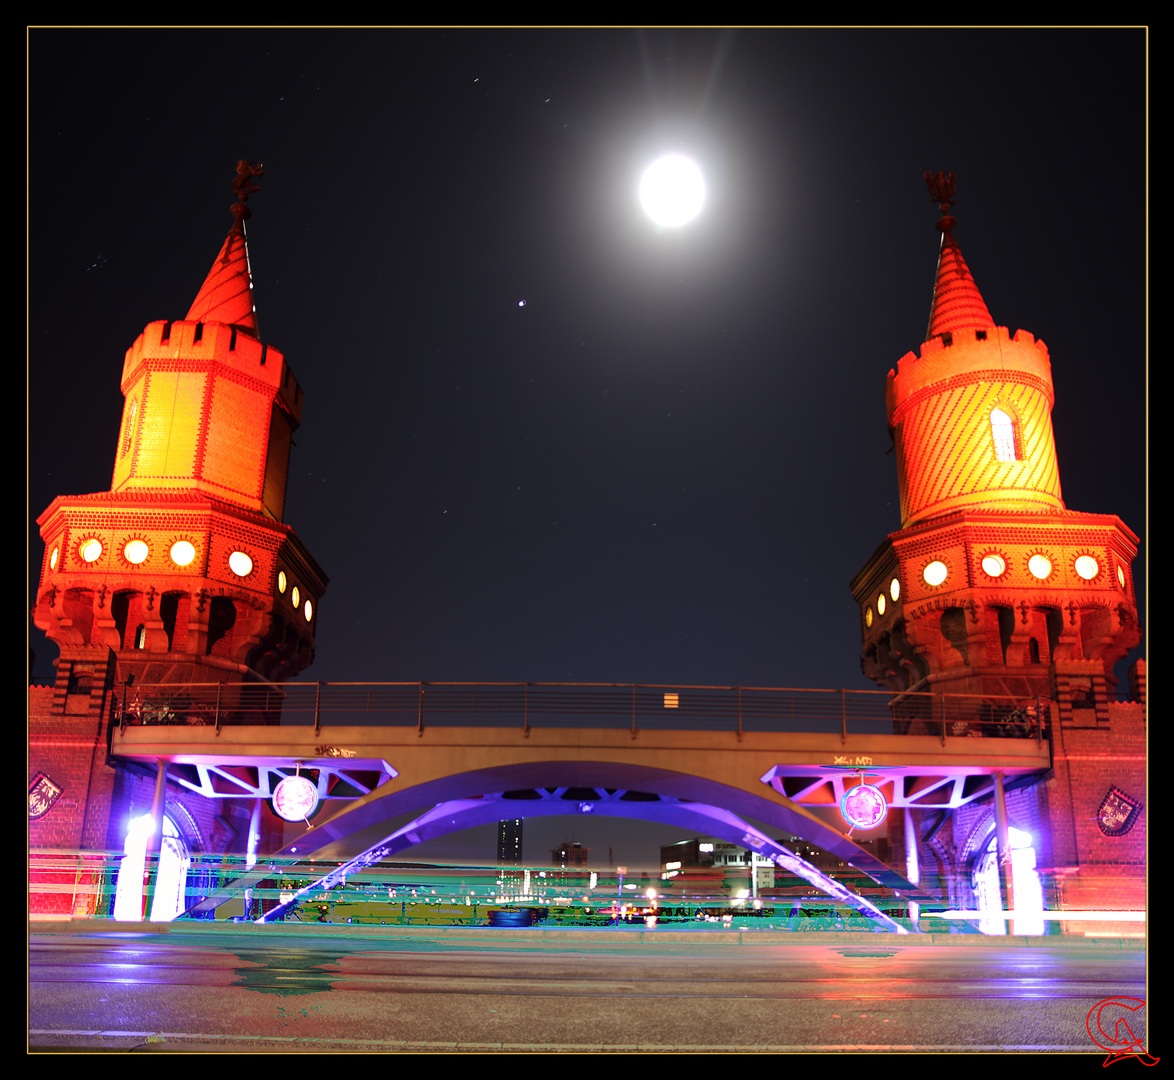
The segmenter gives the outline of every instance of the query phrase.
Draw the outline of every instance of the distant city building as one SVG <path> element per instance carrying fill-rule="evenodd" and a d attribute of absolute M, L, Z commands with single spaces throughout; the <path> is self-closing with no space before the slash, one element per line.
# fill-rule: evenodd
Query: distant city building
<path fill-rule="evenodd" d="M 523 860 L 523 818 L 500 820 L 498 826 L 497 861 L 499 866 L 514 867 L 521 867 Z"/>
<path fill-rule="evenodd" d="M 570 867 L 586 867 L 589 863 L 590 849 L 583 846 L 577 842 L 565 841 L 562 845 L 551 852 L 553 866 L 565 868 Z"/>
<path fill-rule="evenodd" d="M 750 868 L 753 860 L 755 893 L 800 882 L 762 857 L 755 858 L 749 849 L 709 837 L 696 837 L 660 847 L 660 861 L 663 878 L 670 881 L 676 875 L 691 871 L 712 871 L 716 874 L 726 874 L 749 881 Z M 814 866 L 835 877 L 856 875 L 856 871 L 840 858 L 818 849 L 803 839 L 785 833 L 776 840 Z M 856 839 L 857 843 L 885 862 L 890 855 L 890 845 L 885 837 L 871 839 Z"/>
<path fill-rule="evenodd" d="M 662 874 L 671 880 L 670 875 L 689 870 L 712 870 L 724 873 L 733 872 L 737 876 L 744 876 L 748 881 L 752 863 L 754 870 L 753 887 L 755 891 L 773 888 L 775 883 L 775 863 L 761 858 L 756 859 L 748 849 L 709 837 L 698 837 L 659 848 Z"/>

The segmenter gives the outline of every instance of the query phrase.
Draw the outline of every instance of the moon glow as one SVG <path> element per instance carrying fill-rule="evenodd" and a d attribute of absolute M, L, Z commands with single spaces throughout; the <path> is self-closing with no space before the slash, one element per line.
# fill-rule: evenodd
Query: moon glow
<path fill-rule="evenodd" d="M 642 207 L 655 223 L 663 227 L 678 227 L 694 219 L 700 211 L 704 203 L 706 191 L 703 175 L 696 163 L 684 155 L 671 154 L 660 157 L 646 169 L 640 181 L 639 196 Z"/>

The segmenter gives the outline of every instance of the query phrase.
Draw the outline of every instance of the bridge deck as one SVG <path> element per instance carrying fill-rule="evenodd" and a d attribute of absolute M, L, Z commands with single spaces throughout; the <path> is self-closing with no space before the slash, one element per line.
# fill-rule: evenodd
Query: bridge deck
<path fill-rule="evenodd" d="M 994 772 L 1012 778 L 1050 768 L 1049 743 L 1019 738 L 978 738 L 929 735 L 733 732 L 588 728 L 440 727 L 325 726 L 316 731 L 308 726 L 229 726 L 221 727 L 143 725 L 114 731 L 112 753 L 117 757 L 151 763 L 160 761 L 202 767 L 284 770 L 299 765 L 329 768 L 340 773 L 380 773 L 380 782 L 404 788 L 450 779 L 445 797 L 462 797 L 476 793 L 456 778 L 476 773 L 486 782 L 491 775 L 512 787 L 523 787 L 522 776 L 538 776 L 546 766 L 552 782 L 622 786 L 640 790 L 640 776 L 658 776 L 657 790 L 688 799 L 689 777 L 700 777 L 762 796 L 770 789 L 791 801 L 812 804 L 837 802 L 844 781 L 862 770 L 890 796 L 891 806 L 956 806 L 990 792 Z M 249 796 L 265 794 L 248 786 L 232 791 L 204 790 L 205 794 Z"/>

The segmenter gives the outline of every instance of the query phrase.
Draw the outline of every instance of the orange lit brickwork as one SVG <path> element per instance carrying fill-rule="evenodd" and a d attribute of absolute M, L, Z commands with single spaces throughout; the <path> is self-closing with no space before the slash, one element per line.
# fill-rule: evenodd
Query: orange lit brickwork
<path fill-rule="evenodd" d="M 988 330 L 962 330 L 932 338 L 923 345 L 919 355 L 907 354 L 889 376 L 887 393 L 889 421 L 897 445 L 902 522 L 905 527 L 962 507 L 995 505 L 1010 510 L 1063 510 L 1051 417 L 1054 398 L 1047 348 L 1022 329 L 1011 337 L 1007 328 L 991 326 Z M 996 450 L 991 414 L 997 408 L 1009 416 L 1014 460 L 1001 460 Z"/>
<path fill-rule="evenodd" d="M 302 394 L 281 353 L 235 327 L 216 323 L 156 322 L 149 325 L 125 356 L 122 386 L 126 402 L 114 468 L 112 491 L 197 491 L 280 521 L 282 517 L 291 437 L 300 420 Z"/>
<path fill-rule="evenodd" d="M 865 673 L 887 689 L 902 690 L 922 682 L 949 692 L 1050 697 L 1053 662 L 1095 661 L 1103 678 L 1113 680 L 1112 668 L 1139 640 L 1131 567 L 1138 540 L 1117 517 L 1067 511 L 1060 515 L 998 512 L 986 509 L 957 512 L 892 533 L 853 582 L 862 622 Z M 1097 572 L 1087 579 L 1076 570 L 1078 559 L 1092 559 Z M 1033 558 L 1043 556 L 1051 569 L 1042 579 L 1032 572 Z M 942 568 L 943 580 L 935 585 L 926 580 L 926 571 L 936 564 Z M 898 599 L 892 599 L 892 581 L 897 580 Z M 877 600 L 886 595 L 883 615 Z M 1093 563 L 1080 563 L 1087 574 Z"/>
<path fill-rule="evenodd" d="M 952 234 L 954 219 L 945 216 L 939 223 L 943 236 L 927 338 L 918 354 L 907 353 L 887 378 L 886 395 L 889 422 L 897 448 L 903 527 L 957 508 L 978 505 L 1030 510 L 1063 510 L 1051 418 L 1054 396 L 1048 348 L 1023 329 L 1011 335 L 1007 328 L 996 326 Z M 995 409 L 1007 417 L 1006 443 L 1000 445 L 998 424 L 991 424 Z"/>
<path fill-rule="evenodd" d="M 1055 688 L 1056 665 L 1092 662 L 1103 693 L 1113 691 L 1113 667 L 1140 639 L 1131 568 L 1139 540 L 1116 516 L 1070 512 L 1063 505 L 1051 419 L 1054 396 L 1048 349 L 1029 332 L 995 326 L 953 236 L 954 218 L 945 215 L 928 338 L 917 355 L 909 352 L 887 378 L 886 399 L 895 442 L 903 528 L 889 536 L 851 583 L 861 617 L 864 672 L 882 686 L 899 692 L 910 688 L 1048 698 Z"/>
<path fill-rule="evenodd" d="M 235 682 L 257 678 L 281 682 L 311 663 L 318 610 L 326 579 L 291 529 L 282 523 L 291 439 L 301 417 L 302 393 L 281 352 L 258 340 L 243 222 L 239 213 L 185 321 L 150 323 L 126 354 L 122 374 L 124 412 L 115 452 L 111 491 L 58 498 L 38 520 L 46 548 L 33 620 L 60 646 L 93 651 L 103 664 L 107 653 L 116 659 L 119 680 Z M 292 584 L 299 588 L 298 610 L 291 604 Z"/>
<path fill-rule="evenodd" d="M 1116 702 L 1114 667 L 1140 640 L 1132 567 L 1139 539 L 1117 516 L 1068 511 L 1063 503 L 1050 413 L 1055 399 L 1048 349 L 1029 332 L 996 326 L 953 237 L 952 176 L 938 227 L 944 232 L 927 339 L 918 354 L 908 353 L 888 375 L 886 397 L 898 464 L 902 528 L 887 537 L 851 584 L 861 620 L 863 673 L 885 688 L 988 696 L 991 718 L 1023 706 L 1047 718 L 1055 769 L 1007 796 L 1009 823 L 1032 834 L 1047 907 L 1057 909 L 1145 908 L 1145 815 L 1120 836 L 1104 832 L 1097 820 L 1113 787 L 1145 804 L 1144 661 L 1130 671 L 1134 701 Z M 971 907 L 976 844 L 987 844 L 994 811 L 988 798 L 936 820 L 920 811 L 921 860 L 959 907 Z M 1137 933 L 1139 925 L 1073 924 L 1068 931 Z M 901 829 L 893 825 L 889 839 L 903 848 Z M 991 765 L 998 766 L 998 745 L 991 739 Z"/>
<path fill-rule="evenodd" d="M 58 497 L 38 520 L 45 547 L 33 618 L 60 650 L 54 686 L 29 692 L 30 843 L 33 850 L 31 910 L 70 915 L 93 903 L 92 869 L 81 851 L 121 850 L 129 817 L 150 810 L 155 771 L 108 764 L 107 746 L 116 703 L 132 697 L 134 683 L 219 683 L 224 708 L 233 708 L 235 687 L 248 682 L 282 682 L 311 664 L 325 576 L 283 517 L 292 433 L 300 421 L 303 394 L 281 352 L 259 340 L 243 222 L 250 173 L 229 234 L 185 320 L 151 322 L 124 356 L 121 383 L 125 401 L 110 491 Z M 244 852 L 250 805 L 200 798 L 167 786 L 167 812 L 191 852 Z M 281 829 L 267 810 L 259 827 L 264 835 Z M 276 708 L 255 722 L 280 722 Z M 44 793 L 60 793 L 46 810 Z"/>
<path fill-rule="evenodd" d="M 1070 709 L 1058 725 L 1053 741 L 1054 771 L 1046 785 L 1054 819 L 1053 859 L 1048 869 L 1056 873 L 1061 900 L 1067 909 L 1145 909 L 1146 814 L 1144 808 L 1124 835 L 1107 835 L 1098 823 L 1098 810 L 1113 786 L 1144 803 L 1146 799 L 1146 717 L 1142 702 L 1113 702 L 1104 710 L 1087 708 Z M 1110 928 L 1090 924 L 1080 928 L 1093 934 Z M 1144 663 L 1140 661 L 1132 675 L 1144 677 Z M 1123 932 L 1140 932 L 1137 924 L 1117 928 Z M 1085 674 L 1085 686 L 1091 681 L 1092 671 Z M 1080 679 L 1078 672 L 1068 678 Z"/>

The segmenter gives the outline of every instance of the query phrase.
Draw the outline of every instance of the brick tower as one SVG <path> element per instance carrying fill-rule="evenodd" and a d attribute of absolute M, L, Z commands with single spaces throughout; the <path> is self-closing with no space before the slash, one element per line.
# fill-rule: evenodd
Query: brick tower
<path fill-rule="evenodd" d="M 1140 642 L 1132 569 L 1139 538 L 1116 516 L 1069 511 L 1063 503 L 1051 417 L 1054 393 L 1048 348 L 1029 332 L 995 325 L 954 237 L 954 175 L 927 175 L 942 237 L 928 330 L 918 353 L 907 353 L 888 374 L 885 400 L 898 463 L 902 528 L 888 536 L 850 584 L 861 618 L 864 673 L 893 694 L 897 721 L 936 714 L 943 694 L 975 695 L 980 702 L 941 713 L 964 720 L 928 730 L 954 736 L 1028 735 L 1023 725 L 1001 723 L 1036 702 L 1051 745 L 1053 768 L 1008 789 L 1005 812 L 985 797 L 952 812 L 906 811 L 904 835 L 892 820 L 890 838 L 900 849 L 916 838 L 916 854 L 904 852 L 910 866 L 933 867 L 943 894 L 961 908 L 980 904 L 982 870 L 998 815 L 1033 847 L 1030 889 L 1015 888 L 1019 902 L 1034 892 L 1047 911 L 1145 909 L 1145 828 L 1139 827 L 1145 787 L 1145 668 L 1140 659 L 1129 671 L 1133 701 L 1116 701 L 1113 666 Z M 1067 930 L 1133 934 L 1138 924 L 1072 921 Z M 999 738 L 986 738 L 981 746 L 999 776 Z M 1005 835 L 998 854 L 1004 867 L 1014 861 Z"/>
<path fill-rule="evenodd" d="M 1139 539 L 1115 516 L 1069 511 L 1063 504 L 1051 417 L 1054 394 L 1047 346 L 1023 328 L 1012 333 L 994 323 L 954 238 L 955 219 L 946 212 L 953 196 L 940 195 L 942 240 L 928 330 L 918 354 L 907 353 L 887 376 L 886 401 L 897 456 L 902 528 L 888 537 L 850 585 L 862 616 L 864 673 L 886 689 L 1040 697 L 1090 705 L 1101 717 L 1115 685 L 1112 666 L 1140 641 L 1131 567 Z"/>
<path fill-rule="evenodd" d="M 107 864 L 102 853 L 123 848 L 130 822 L 150 811 L 156 822 L 153 857 L 166 847 L 174 867 L 194 855 L 249 854 L 279 846 L 280 824 L 257 800 L 210 800 L 169 783 L 165 766 L 155 770 L 116 762 L 108 756 L 109 731 L 124 700 L 130 717 L 167 703 L 153 722 L 209 723 L 224 718 L 251 692 L 248 723 L 280 721 L 280 683 L 311 664 L 325 576 L 283 517 L 292 433 L 299 424 L 303 394 L 281 352 L 259 339 L 244 226 L 258 169 L 239 163 L 233 225 L 184 320 L 151 322 L 126 353 L 120 382 L 125 401 L 109 492 L 58 496 L 38 520 L 45 548 L 33 619 L 60 650 L 54 686 L 29 690 L 30 911 L 59 914 L 104 912 L 113 898 L 110 881 L 119 860 Z"/>
<path fill-rule="evenodd" d="M 292 433 L 301 419 L 302 392 L 281 352 L 259 339 L 244 227 L 254 173 L 243 161 L 238 169 L 234 223 L 184 320 L 151 322 L 125 354 L 121 383 L 125 404 L 109 492 L 57 498 L 37 521 L 46 547 L 33 621 L 60 649 L 55 688 L 62 708 L 83 709 L 91 687 L 134 676 L 137 683 L 283 681 L 312 663 L 318 602 L 326 586 L 325 576 L 289 526 L 282 521 Z"/>

